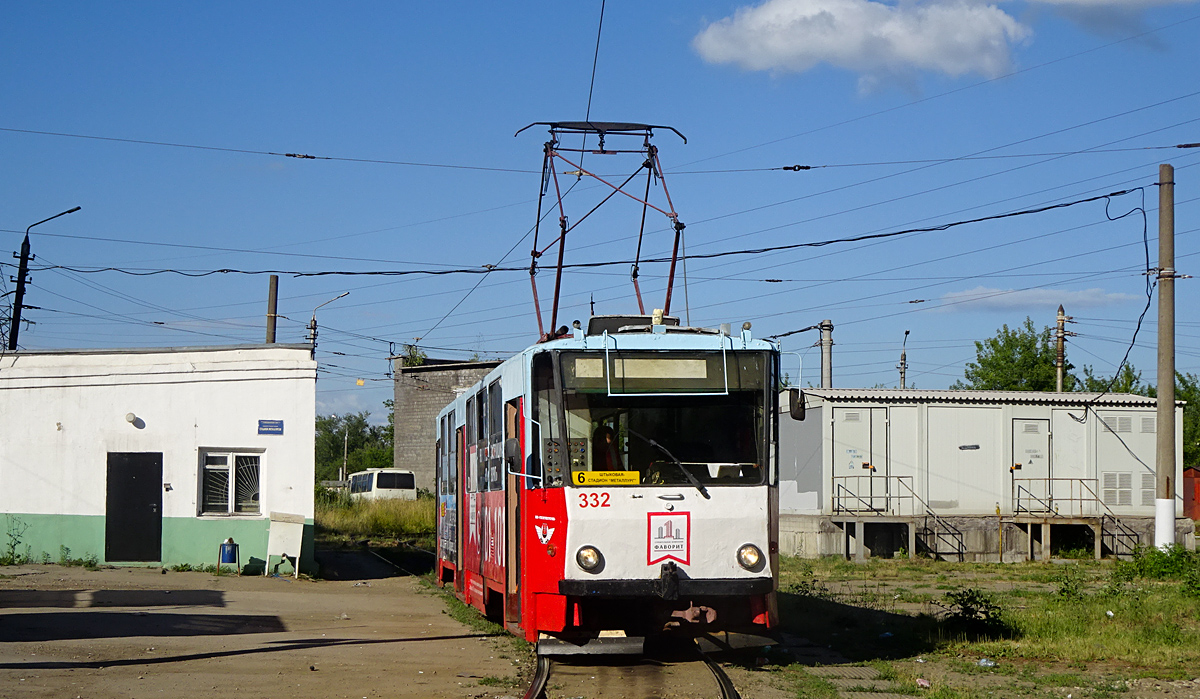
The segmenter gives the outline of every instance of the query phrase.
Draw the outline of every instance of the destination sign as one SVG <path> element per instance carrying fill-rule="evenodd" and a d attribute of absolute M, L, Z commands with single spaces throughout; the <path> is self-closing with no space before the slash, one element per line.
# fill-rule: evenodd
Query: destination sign
<path fill-rule="evenodd" d="M 634 471 L 577 471 L 573 477 L 576 485 L 604 486 L 623 485 L 638 485 L 640 472 Z"/>

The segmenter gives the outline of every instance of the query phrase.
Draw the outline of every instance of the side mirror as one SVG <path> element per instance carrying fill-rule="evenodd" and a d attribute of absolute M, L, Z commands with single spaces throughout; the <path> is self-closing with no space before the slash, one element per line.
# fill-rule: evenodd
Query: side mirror
<path fill-rule="evenodd" d="M 510 469 L 516 464 L 520 462 L 521 452 L 519 438 L 509 438 L 504 443 L 504 456 L 506 463 Z"/>
<path fill-rule="evenodd" d="M 789 412 L 793 420 L 802 421 L 805 419 L 805 410 L 804 393 L 797 388 L 787 388 L 789 403 Z"/>

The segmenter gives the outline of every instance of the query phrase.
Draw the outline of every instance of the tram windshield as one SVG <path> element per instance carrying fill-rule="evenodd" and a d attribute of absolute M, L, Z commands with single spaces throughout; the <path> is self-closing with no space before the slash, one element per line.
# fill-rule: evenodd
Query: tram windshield
<path fill-rule="evenodd" d="M 771 367 L 767 352 L 619 353 L 563 353 L 560 359 L 567 444 L 571 454 L 569 481 L 574 485 L 684 485 L 707 486 L 760 484 L 764 481 L 769 455 L 767 396 Z"/>

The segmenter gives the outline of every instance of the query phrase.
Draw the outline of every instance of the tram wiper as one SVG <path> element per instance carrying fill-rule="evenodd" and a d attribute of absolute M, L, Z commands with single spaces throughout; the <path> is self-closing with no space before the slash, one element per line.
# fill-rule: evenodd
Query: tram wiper
<path fill-rule="evenodd" d="M 675 463 L 683 474 L 705 499 L 712 499 L 704 486 L 668 449 L 656 441 L 641 434 L 631 429 L 627 428 L 629 433 L 643 440 L 653 447 L 659 450 Z"/>

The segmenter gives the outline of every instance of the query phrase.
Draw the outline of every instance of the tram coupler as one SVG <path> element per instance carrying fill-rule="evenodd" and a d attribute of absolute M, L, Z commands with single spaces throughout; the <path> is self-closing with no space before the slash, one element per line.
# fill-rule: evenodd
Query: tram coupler
<path fill-rule="evenodd" d="M 537 655 L 542 656 L 587 655 L 641 655 L 644 651 L 645 638 L 638 636 L 627 636 L 623 631 L 601 631 L 597 637 L 558 637 L 542 633 L 539 637 L 537 647 Z"/>

